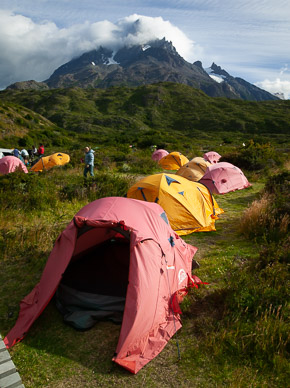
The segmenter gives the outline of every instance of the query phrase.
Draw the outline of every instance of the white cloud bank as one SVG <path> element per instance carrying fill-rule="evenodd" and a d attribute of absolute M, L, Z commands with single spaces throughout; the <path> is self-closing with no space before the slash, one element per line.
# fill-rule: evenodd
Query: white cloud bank
<path fill-rule="evenodd" d="M 290 81 L 288 76 L 290 72 L 290 70 L 287 63 L 280 69 L 279 76 L 273 80 L 266 79 L 260 82 L 255 83 L 255 85 L 273 94 L 278 92 L 284 94 L 285 99 L 290 99 Z"/>
<path fill-rule="evenodd" d="M 102 45 L 114 50 L 124 45 L 141 44 L 148 42 L 148 40 L 165 37 L 167 40 L 171 41 L 181 56 L 188 60 L 193 60 L 196 51 L 201 51 L 181 30 L 159 17 L 148 17 L 135 14 L 121 19 L 115 24 L 105 20 L 100 22 L 92 23 L 87 22 L 66 28 L 58 28 L 55 23 L 47 21 L 40 23 L 33 22 L 30 18 L 7 11 L 0 10 L 0 50 L 1 54 L 0 67 L 0 88 L 2 89 L 14 82 L 28 80 L 42 81 L 48 78 L 56 68 L 84 52 L 97 48 Z"/>
<path fill-rule="evenodd" d="M 273 81 L 266 79 L 263 81 L 255 83 L 255 85 L 262 89 L 263 89 L 273 94 L 278 93 L 283 93 L 286 100 L 290 98 L 290 81 L 284 80 L 284 81 L 279 78 L 277 78 Z"/>

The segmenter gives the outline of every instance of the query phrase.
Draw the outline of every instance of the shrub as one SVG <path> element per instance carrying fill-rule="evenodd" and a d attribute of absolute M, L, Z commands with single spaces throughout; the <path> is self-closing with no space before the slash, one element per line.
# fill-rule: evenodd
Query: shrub
<path fill-rule="evenodd" d="M 128 163 L 130 167 L 130 171 L 133 173 L 142 174 L 151 174 L 159 170 L 159 168 L 156 162 L 151 159 L 151 152 L 150 154 L 145 151 L 139 151 L 128 155 Z"/>
<path fill-rule="evenodd" d="M 276 165 L 281 165 L 282 161 L 280 155 L 276 151 L 274 147 L 269 143 L 264 144 L 256 143 L 251 139 L 246 145 L 246 146 L 235 151 L 224 155 L 220 160 L 220 162 L 225 161 L 234 164 L 240 168 L 252 171 L 255 170 L 259 170 L 275 166 Z"/>
<path fill-rule="evenodd" d="M 40 210 L 45 210 L 49 207 L 55 208 L 57 200 L 56 188 L 52 180 L 47 177 L 50 176 L 46 173 L 38 174 L 33 173 L 25 174 L 22 172 L 15 172 L 0 177 L 0 206 L 2 210 L 7 209 L 21 209 L 25 211 Z M 7 201 L 7 196 L 9 196 L 9 201 Z"/>
<path fill-rule="evenodd" d="M 124 197 L 132 183 L 132 178 L 128 176 L 123 176 L 115 174 L 111 172 L 102 172 L 97 174 L 95 177 L 86 179 L 82 177 L 78 177 L 72 182 L 67 184 L 61 189 L 60 193 L 60 197 L 64 200 L 71 200 L 76 199 L 81 200 L 85 199 L 91 202 L 95 200 L 100 198 L 113 196 L 117 196 Z"/>

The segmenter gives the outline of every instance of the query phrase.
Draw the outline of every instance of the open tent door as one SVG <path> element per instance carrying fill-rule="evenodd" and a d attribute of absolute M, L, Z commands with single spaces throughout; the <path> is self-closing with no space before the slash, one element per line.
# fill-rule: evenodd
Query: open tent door
<path fill-rule="evenodd" d="M 56 305 L 59 310 L 64 316 L 64 321 L 79 330 L 84 330 L 89 329 L 99 320 L 108 319 L 116 323 L 121 323 L 124 310 L 128 283 L 130 256 L 130 241 L 122 236 L 116 238 L 112 238 L 100 244 L 85 250 L 73 257 L 63 276 L 56 293 Z"/>

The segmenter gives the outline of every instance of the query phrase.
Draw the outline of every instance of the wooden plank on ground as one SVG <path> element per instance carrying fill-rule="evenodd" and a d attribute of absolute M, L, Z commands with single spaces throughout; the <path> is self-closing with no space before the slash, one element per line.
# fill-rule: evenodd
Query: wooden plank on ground
<path fill-rule="evenodd" d="M 19 375 L 7 349 L 0 335 L 0 388 L 24 388 L 24 385 L 22 383 L 20 375 Z"/>

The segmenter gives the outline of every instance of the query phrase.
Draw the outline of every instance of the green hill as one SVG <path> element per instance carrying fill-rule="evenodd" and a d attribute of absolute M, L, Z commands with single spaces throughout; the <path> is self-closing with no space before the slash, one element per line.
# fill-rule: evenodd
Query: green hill
<path fill-rule="evenodd" d="M 268 140 L 284 143 L 289 140 L 290 110 L 290 101 L 275 101 L 253 102 L 209 97 L 202 92 L 189 86 L 172 83 L 160 83 L 133 88 L 125 87 L 117 87 L 106 89 L 59 89 L 38 91 L 32 90 L 19 91 L 15 90 L 7 90 L 0 93 L 0 103 L 12 103 L 21 105 L 35 112 L 44 117 L 60 128 L 63 135 L 67 136 L 69 131 L 72 135 L 70 142 L 94 141 L 102 145 L 127 144 L 135 144 L 141 148 L 155 144 L 161 147 L 190 151 L 190 143 L 210 145 L 214 136 L 215 144 L 226 143 L 236 143 L 252 138 L 261 142 Z M 46 131 L 44 135 L 47 142 L 52 141 L 55 136 Z M 25 133 L 30 133 L 33 128 L 28 128 Z"/>

